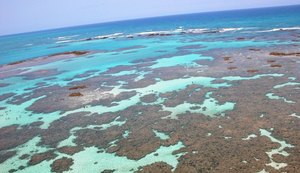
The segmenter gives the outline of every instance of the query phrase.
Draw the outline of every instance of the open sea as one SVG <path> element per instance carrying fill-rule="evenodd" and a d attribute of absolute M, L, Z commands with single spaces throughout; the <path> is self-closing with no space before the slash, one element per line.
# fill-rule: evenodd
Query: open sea
<path fill-rule="evenodd" d="M 116 173 L 139 172 L 218 172 L 226 173 L 245 172 L 261 173 L 272 172 L 300 172 L 300 5 L 293 6 L 201 13 L 131 20 L 72 27 L 4 36 L 0 36 L 0 173 L 23 172 L 29 173 L 44 172 L 112 172 Z"/>
<path fill-rule="evenodd" d="M 80 44 L 81 39 L 91 38 L 99 36 L 122 33 L 122 36 L 127 35 L 153 31 L 169 31 L 171 32 L 178 29 L 197 29 L 220 30 L 230 31 L 240 29 L 239 32 L 235 32 L 231 33 L 237 36 L 237 38 L 241 31 L 244 34 L 247 30 L 249 35 L 250 34 L 260 33 L 256 31 L 266 31 L 281 28 L 291 28 L 295 27 L 299 29 L 300 17 L 300 6 L 290 6 L 286 7 L 255 9 L 230 11 L 193 14 L 173 16 L 162 17 L 142 19 L 107 23 L 81 26 L 29 33 L 5 36 L 0 37 L 0 64 L 5 64 L 11 62 L 47 55 L 64 51 L 95 49 L 98 50 L 109 50 L 123 47 L 113 43 L 102 45 L 96 44 L 92 47 L 88 44 Z"/>

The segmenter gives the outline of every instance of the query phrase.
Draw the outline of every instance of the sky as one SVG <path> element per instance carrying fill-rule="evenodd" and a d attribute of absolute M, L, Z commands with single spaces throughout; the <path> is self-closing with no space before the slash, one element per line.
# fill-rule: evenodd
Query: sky
<path fill-rule="evenodd" d="M 0 0 L 0 35 L 5 35 L 19 33 L 49 29 L 80 25 L 122 20 L 160 16 L 213 11 L 219 11 L 237 9 L 255 8 L 277 6 L 300 4 L 300 0 Z"/>

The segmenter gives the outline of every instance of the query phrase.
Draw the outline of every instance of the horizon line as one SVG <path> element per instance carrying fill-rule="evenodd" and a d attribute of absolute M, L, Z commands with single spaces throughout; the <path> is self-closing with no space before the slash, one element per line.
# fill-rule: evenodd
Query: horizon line
<path fill-rule="evenodd" d="M 285 7 L 296 6 L 300 6 L 300 4 L 291 4 L 293 5 L 274 6 L 269 6 L 254 8 L 250 8 L 232 9 L 223 10 L 211 11 L 194 12 L 190 13 L 182 13 L 174 14 L 159 16 L 151 16 L 139 18 L 140 17 L 135 18 L 131 18 L 127 19 L 119 20 L 106 21 L 97 23 L 90 23 L 78 25 L 67 26 L 61 27 L 56 27 L 47 29 L 28 31 L 15 33 L 9 34 L 3 34 L 5 35 L 0 34 L 0 37 L 13 36 L 27 34 L 39 32 L 43 32 L 47 31 L 65 29 L 70 28 L 74 28 L 78 27 L 96 25 L 103 24 L 107 24 L 114 23 L 130 21 L 147 19 L 151 19 L 163 17 L 168 17 L 185 15 L 202 14 L 210 13 L 225 12 L 235 11 L 248 10 L 262 9 L 269 8 L 276 8 Z"/>

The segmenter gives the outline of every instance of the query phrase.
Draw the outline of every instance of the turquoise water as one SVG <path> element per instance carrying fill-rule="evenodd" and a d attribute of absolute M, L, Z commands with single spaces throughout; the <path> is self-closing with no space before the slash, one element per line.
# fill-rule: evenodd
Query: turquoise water
<path fill-rule="evenodd" d="M 7 172 L 12 171 L 32 173 L 40 171 L 51 172 L 52 165 L 58 160 L 66 157 L 74 161 L 66 172 L 97 172 L 107 170 L 118 172 L 133 172 L 157 162 L 163 162 L 168 165 L 175 171 L 185 155 L 195 154 L 199 151 L 189 149 L 193 144 L 186 138 L 195 136 L 183 133 L 186 121 L 196 121 L 202 123 L 206 121 L 218 121 L 211 126 L 206 124 L 201 127 L 216 127 L 222 129 L 221 120 L 228 119 L 227 115 L 235 111 L 240 104 L 232 99 L 228 99 L 218 92 L 230 89 L 240 83 L 268 79 L 278 80 L 287 77 L 283 72 L 268 71 L 262 74 L 228 73 L 221 64 L 217 69 L 209 67 L 217 61 L 216 57 L 205 54 L 220 51 L 225 54 L 233 50 L 256 48 L 268 48 L 273 46 L 300 45 L 296 36 L 300 34 L 300 6 L 205 13 L 144 19 L 74 27 L 0 37 L 0 64 L 5 66 L 0 67 L 0 101 L 0 129 L 5 133 L 0 139 L 5 142 L 7 133 L 15 138 L 11 146 L 4 142 L 0 146 L 5 146 L 0 153 L 17 152 L 0 164 L 0 170 Z M 270 159 L 269 168 L 280 169 L 286 167 L 286 163 L 277 164 L 271 157 L 275 154 L 286 156 L 284 149 L 293 147 L 292 145 L 273 137 L 266 127 L 260 127 L 255 135 L 253 131 L 247 132 L 248 136 L 240 139 L 247 141 L 263 136 L 282 145 L 277 149 L 265 152 Z M 296 101 L 274 94 L 278 90 L 287 87 L 298 87 L 297 77 L 288 77 L 286 81 L 273 85 L 262 95 L 263 99 L 293 106 L 298 105 Z M 57 157 L 43 160 L 36 165 L 29 165 L 30 160 L 35 154 L 52 151 Z M 88 51 L 88 54 L 54 60 L 50 55 L 70 51 Z M 22 135 L 26 139 L 19 145 L 17 135 L 27 128 L 32 129 L 32 123 L 41 122 L 37 128 Z M 62 153 L 60 147 L 83 147 L 73 154 Z M 31 65 L 23 65 L 27 62 L 15 66 L 6 64 L 27 59 Z M 212 138 L 218 130 L 214 129 L 204 133 L 206 138 Z M 41 64 L 34 61 L 39 57 L 47 57 L 50 62 L 44 63 L 45 59 L 39 59 Z M 59 74 L 47 75 L 50 70 L 55 70 Z M 85 85 L 80 89 L 71 90 L 71 87 Z M 223 135 L 222 139 L 229 140 L 235 138 Z M 9 74 L 15 70 L 23 70 L 15 74 Z M 3 130 L 17 126 L 16 130 Z M 83 94 L 78 97 L 70 97 L 74 94 Z M 298 114 L 294 113 L 290 116 L 298 118 Z M 13 95 L 4 99 L 5 94 Z M 54 142 L 44 142 L 53 138 Z M 28 158 L 20 159 L 25 154 Z M 172 125 L 176 125 L 176 129 L 172 129 Z M 158 125 L 164 122 L 168 125 Z M 67 136 L 63 133 L 66 128 Z M 204 138 L 199 137 L 199 142 Z"/>
<path fill-rule="evenodd" d="M 284 7 L 260 9 L 217 12 L 195 14 L 175 16 L 152 18 L 102 24 L 89 25 L 37 32 L 0 37 L 0 64 L 2 64 L 40 56 L 61 52 L 75 50 L 109 50 L 121 48 L 125 45 L 128 47 L 132 45 L 142 45 L 145 40 L 135 39 L 129 42 L 125 40 L 118 41 L 118 44 L 110 44 L 112 40 L 105 40 L 86 42 L 81 42 L 79 40 L 103 35 L 107 35 L 117 33 L 122 33 L 126 35 L 150 31 L 168 31 L 180 28 L 187 29 L 201 29 L 205 28 L 213 30 L 231 28 L 241 28 L 249 30 L 252 36 L 254 31 L 266 31 L 278 28 L 282 28 L 299 27 L 300 19 L 300 13 L 299 6 L 292 6 L 288 7 Z M 203 35 L 196 37 L 214 38 L 214 35 Z M 223 33 L 224 36 L 230 37 L 233 33 Z M 238 33 L 234 32 L 235 36 L 239 35 Z M 60 43 L 61 41 L 65 41 L 65 43 Z M 71 41 L 79 41 L 75 43 Z M 239 31 L 244 32 L 244 30 Z"/>

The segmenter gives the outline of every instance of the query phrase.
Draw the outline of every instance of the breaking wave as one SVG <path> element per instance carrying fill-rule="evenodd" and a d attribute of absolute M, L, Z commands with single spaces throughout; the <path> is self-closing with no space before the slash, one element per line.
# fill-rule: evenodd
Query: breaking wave
<path fill-rule="evenodd" d="M 300 30 L 300 27 L 289 27 L 285 28 L 276 28 L 268 30 L 258 31 L 256 32 L 271 32 L 286 31 L 291 31 Z"/>
<path fill-rule="evenodd" d="M 245 28 L 229 28 L 213 29 L 203 28 L 187 29 L 183 29 L 181 26 L 180 28 L 173 30 L 152 31 L 151 31 L 135 33 L 131 34 L 117 33 L 106 35 L 100 35 L 95 37 L 84 39 L 87 40 L 107 39 L 125 38 L 144 37 L 166 36 L 168 36 L 180 34 L 199 34 L 212 33 L 216 33 L 233 32 L 242 30 Z"/>

